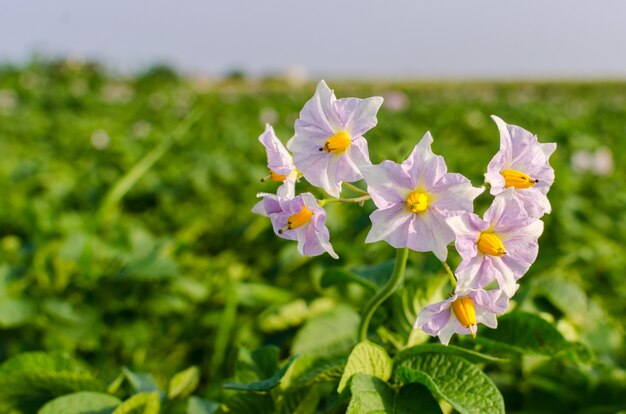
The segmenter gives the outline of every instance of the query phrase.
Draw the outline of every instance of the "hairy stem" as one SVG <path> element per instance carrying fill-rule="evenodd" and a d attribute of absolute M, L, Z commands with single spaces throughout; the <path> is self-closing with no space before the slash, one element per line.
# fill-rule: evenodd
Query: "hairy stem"
<path fill-rule="evenodd" d="M 319 200 L 319 206 L 323 206 L 327 204 L 335 202 L 352 203 L 363 203 L 363 202 L 371 199 L 371 195 L 360 196 L 362 197 L 352 198 L 331 198 L 327 199 Z"/>
<path fill-rule="evenodd" d="M 360 342 L 366 340 L 369 326 L 371 319 L 376 311 L 380 306 L 393 292 L 403 279 L 409 252 L 409 248 L 397 249 L 397 253 L 393 271 L 388 281 L 375 296 L 371 298 L 367 304 L 359 326 L 358 337 Z"/>
<path fill-rule="evenodd" d="M 356 186 L 351 184 L 352 183 L 343 182 L 343 186 L 344 185 L 353 191 L 364 195 L 368 195 L 370 194 L 366 191 Z"/>
<path fill-rule="evenodd" d="M 451 270 L 447 262 L 443 261 L 441 262 L 446 271 L 448 275 L 453 289 L 456 287 L 456 278 L 454 274 Z"/>

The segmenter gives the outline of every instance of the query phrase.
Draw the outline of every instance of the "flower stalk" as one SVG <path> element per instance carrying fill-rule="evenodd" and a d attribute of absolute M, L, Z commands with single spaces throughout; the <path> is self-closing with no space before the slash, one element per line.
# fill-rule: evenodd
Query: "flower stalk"
<path fill-rule="evenodd" d="M 371 319 L 376 311 L 380 306 L 393 292 L 403 279 L 409 252 L 409 248 L 401 248 L 397 250 L 396 258 L 393 271 L 388 281 L 375 296 L 371 298 L 367 304 L 359 326 L 358 335 L 359 342 L 366 340 L 369 326 Z"/>
<path fill-rule="evenodd" d="M 371 195 L 365 195 L 360 197 L 354 198 L 331 198 L 327 199 L 319 200 L 319 206 L 323 206 L 327 204 L 336 202 L 351 203 L 362 203 L 366 201 L 371 199 Z"/>

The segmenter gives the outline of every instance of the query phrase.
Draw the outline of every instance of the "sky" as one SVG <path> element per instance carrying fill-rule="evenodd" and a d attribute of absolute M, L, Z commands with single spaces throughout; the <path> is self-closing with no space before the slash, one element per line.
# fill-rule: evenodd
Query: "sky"
<path fill-rule="evenodd" d="M 98 60 L 115 70 L 125 72 L 141 70 L 155 63 L 166 63 L 187 73 L 215 76 L 237 69 L 253 75 L 279 74 L 288 71 L 301 71 L 313 77 L 432 79 L 545 79 L 626 78 L 626 1 L 622 0 L 343 0 L 176 0 L 113 0 L 97 2 L 81 0 L 0 0 L 0 62 L 24 63 L 37 54 L 50 57 L 63 56 Z"/>

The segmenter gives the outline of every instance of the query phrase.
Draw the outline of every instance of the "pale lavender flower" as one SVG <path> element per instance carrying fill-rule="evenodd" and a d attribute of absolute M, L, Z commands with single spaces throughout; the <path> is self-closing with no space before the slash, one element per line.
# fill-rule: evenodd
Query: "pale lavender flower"
<path fill-rule="evenodd" d="M 298 173 L 291 155 L 277 137 L 272 126 L 267 123 L 264 133 L 259 136 L 259 141 L 263 144 L 266 149 L 267 154 L 268 166 L 271 174 L 263 179 L 282 183 L 277 190 L 277 194 L 282 197 L 291 198 L 295 196 L 295 184 L 297 179 Z"/>
<path fill-rule="evenodd" d="M 539 218 L 545 213 L 551 213 L 551 206 L 546 195 L 554 181 L 554 171 L 549 164 L 549 158 L 556 148 L 556 143 L 539 143 L 536 135 L 518 126 L 506 124 L 501 118 L 492 115 L 492 118 L 496 123 L 500 132 L 500 149 L 489 163 L 487 172 L 484 180 L 491 185 L 491 194 L 496 195 L 511 187 L 515 189 L 515 196 L 521 200 L 529 215 L 535 218 Z"/>
<path fill-rule="evenodd" d="M 319 206 L 316 199 L 309 193 L 302 193 L 295 197 L 289 198 L 260 192 L 257 197 L 263 197 L 263 200 L 256 204 L 252 210 L 253 212 L 270 218 L 275 234 L 281 238 L 298 241 L 298 253 L 305 256 L 316 256 L 327 252 L 336 260 L 338 257 L 329 241 L 329 232 L 325 224 L 326 216 L 325 210 Z"/>
<path fill-rule="evenodd" d="M 466 287 L 457 286 L 454 295 L 446 300 L 424 307 L 420 313 L 415 323 L 415 327 L 420 327 L 423 331 L 432 336 L 438 336 L 443 345 L 448 345 L 451 336 L 455 333 L 464 335 L 471 334 L 475 336 L 477 332 L 477 324 L 481 323 L 490 328 L 495 329 L 497 325 L 496 315 L 500 315 L 506 311 L 509 305 L 509 298 L 500 290 L 471 289 Z"/>
<path fill-rule="evenodd" d="M 514 189 L 509 189 L 495 197 L 492 206 L 484 213 L 484 220 L 472 213 L 449 218 L 446 220 L 456 235 L 455 246 L 463 260 L 456 270 L 459 285 L 464 285 L 474 288 L 483 288 L 495 279 L 502 290 L 510 297 L 517 291 L 516 281 L 524 275 L 538 255 L 538 245 L 537 241 L 543 230 L 543 222 L 528 215 L 521 201 L 515 197 Z"/>
<path fill-rule="evenodd" d="M 427 132 L 408 158 L 401 164 L 385 161 L 377 165 L 365 166 L 361 169 L 368 187 L 368 191 L 378 209 L 371 214 L 372 227 L 366 239 L 366 243 L 384 240 L 397 249 L 405 247 L 421 252 L 432 251 L 441 261 L 447 258 L 447 245 L 454 240 L 454 233 L 444 219 L 451 216 L 473 211 L 473 201 L 485 188 L 474 188 L 468 179 L 458 173 L 447 173 L 447 167 L 443 158 L 432 153 L 431 146 L 433 140 L 431 134 Z"/>
<path fill-rule="evenodd" d="M 353 182 L 363 178 L 359 167 L 370 164 L 367 142 L 362 135 L 377 124 L 376 114 L 383 101 L 382 97 L 373 97 L 365 99 L 345 98 L 337 100 L 332 91 L 322 79 L 318 85 L 313 98 L 306 103 L 295 123 L 295 135 L 286 145 L 294 154 L 295 164 L 308 182 L 322 188 L 332 196 L 339 197 L 342 181 Z"/>

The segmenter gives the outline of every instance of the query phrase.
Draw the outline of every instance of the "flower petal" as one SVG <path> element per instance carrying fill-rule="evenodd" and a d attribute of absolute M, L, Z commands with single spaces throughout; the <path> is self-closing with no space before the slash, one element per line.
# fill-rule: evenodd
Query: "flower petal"
<path fill-rule="evenodd" d="M 373 212 L 370 216 L 372 227 L 366 238 L 365 242 L 370 243 L 382 240 L 386 241 L 392 246 L 396 248 L 408 247 L 408 238 L 414 213 L 405 209 L 404 205 L 397 204 L 385 209 L 379 209 Z"/>

